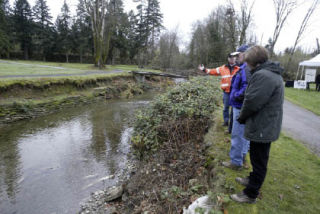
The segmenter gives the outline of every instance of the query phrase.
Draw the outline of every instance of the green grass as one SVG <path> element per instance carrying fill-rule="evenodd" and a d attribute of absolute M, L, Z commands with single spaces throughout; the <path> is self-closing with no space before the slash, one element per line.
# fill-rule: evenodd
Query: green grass
<path fill-rule="evenodd" d="M 151 71 L 151 69 L 140 69 L 135 65 L 107 65 L 105 69 L 100 70 L 92 64 L 68 63 L 47 62 L 37 61 L 24 61 L 18 60 L 20 61 L 8 60 L 0 60 L 0 76 L 15 75 L 35 75 L 40 74 L 38 75 L 51 74 L 49 75 L 56 74 L 74 74 L 88 72 L 104 71 L 108 72 L 115 70 L 131 71 L 132 70 L 146 70 Z"/>
<path fill-rule="evenodd" d="M 285 88 L 285 98 L 293 103 L 298 105 L 313 112 L 318 115 L 320 115 L 320 92 L 318 92 L 314 90 L 310 90 L 310 91 L 298 89 L 290 88 Z"/>
<path fill-rule="evenodd" d="M 230 213 L 278 213 L 320 213 L 320 159 L 313 154 L 305 147 L 300 143 L 282 134 L 278 141 L 272 143 L 266 179 L 261 190 L 262 194 L 261 199 L 258 200 L 256 204 L 240 204 L 227 199 L 222 207 Z M 235 171 L 225 168 L 220 165 L 221 161 L 230 160 L 228 155 L 230 147 L 229 141 L 230 137 L 225 134 L 223 127 L 217 126 L 214 130 L 210 130 L 205 139 L 214 142 L 209 154 L 215 167 L 215 178 L 213 182 L 213 191 L 215 195 L 223 194 L 228 195 L 241 191 L 243 187 L 235 182 L 235 177 L 244 177 L 248 175 L 251 170 Z"/>

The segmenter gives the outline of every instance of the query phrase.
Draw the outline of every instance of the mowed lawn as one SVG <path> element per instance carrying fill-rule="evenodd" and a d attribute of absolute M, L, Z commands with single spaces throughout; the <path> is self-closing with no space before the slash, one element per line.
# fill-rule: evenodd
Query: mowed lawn
<path fill-rule="evenodd" d="M 18 75 L 16 76 L 31 75 L 52 75 L 59 74 L 57 75 L 65 74 L 69 75 L 72 74 L 77 75 L 75 74 L 90 73 L 90 72 L 95 73 L 100 71 L 111 72 L 117 70 L 121 70 L 127 72 L 133 70 L 144 70 L 139 68 L 135 65 L 114 65 L 116 66 L 107 65 L 105 69 L 100 70 L 92 64 L 70 63 L 47 62 L 35 61 L 26 61 L 18 60 L 20 61 L 6 60 L 0 60 L 0 78 L 6 76 L 11 76 Z"/>
<path fill-rule="evenodd" d="M 309 90 L 311 91 L 306 90 L 290 88 L 285 88 L 285 98 L 291 102 L 302 107 L 311 111 L 318 115 L 320 115 L 320 92 L 318 92 L 313 89 Z"/>
<path fill-rule="evenodd" d="M 292 213 L 303 214 L 305 213 L 316 214 L 320 213 L 320 158 L 313 154 L 301 143 L 291 138 L 281 134 L 280 138 L 276 141 L 272 143 L 267 175 L 261 190 L 261 194 L 256 204 L 243 204 L 237 203 L 228 199 L 224 205 L 225 213 L 246 214 L 246 213 L 255 214 Z M 235 178 L 248 176 L 251 169 L 251 164 L 249 170 L 236 171 L 222 167 L 219 163 L 229 160 L 230 140 L 230 135 L 226 134 L 224 128 L 217 124 L 217 127 L 210 130 L 206 137 L 206 141 L 213 142 L 213 146 L 209 149 L 209 153 L 214 159 L 216 163 L 215 172 L 219 179 L 211 186 L 215 187 L 215 190 L 228 196 L 234 193 L 240 192 L 244 187 L 235 182 Z M 219 116 L 218 124 L 223 123 Z M 246 158 L 249 162 L 249 157 Z"/>

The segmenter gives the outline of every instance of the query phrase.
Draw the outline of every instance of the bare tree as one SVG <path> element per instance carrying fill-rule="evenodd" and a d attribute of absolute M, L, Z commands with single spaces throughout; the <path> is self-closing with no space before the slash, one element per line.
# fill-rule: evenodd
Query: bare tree
<path fill-rule="evenodd" d="M 284 25 L 288 17 L 295 8 L 296 8 L 297 2 L 296 0 L 273 0 L 274 5 L 276 14 L 276 25 L 274 30 L 272 40 L 271 38 L 271 43 L 269 48 L 271 57 L 273 56 L 274 47 L 278 39 Z"/>
<path fill-rule="evenodd" d="M 108 46 L 109 39 L 108 39 L 106 34 L 105 34 L 107 5 L 108 5 L 109 1 L 109 0 L 84 0 L 85 5 L 87 13 L 88 13 L 91 19 L 93 36 L 94 46 L 94 60 L 95 66 L 96 66 L 100 68 L 104 67 L 107 53 L 108 49 L 107 51 L 104 47 Z"/>
<path fill-rule="evenodd" d="M 232 4 L 231 0 L 228 0 L 228 3 L 227 8 L 225 14 L 225 20 L 224 29 L 227 35 L 229 48 L 232 50 L 235 50 L 237 45 L 238 39 L 238 33 L 236 19 L 237 19 L 233 3 Z"/>
<path fill-rule="evenodd" d="M 300 28 L 295 41 L 293 48 L 291 48 L 290 53 L 290 55 L 287 64 L 287 68 L 290 63 L 292 59 L 292 57 L 295 51 L 296 47 L 300 40 L 308 25 L 308 22 L 313 13 L 317 6 L 319 2 L 319 0 L 313 0 L 313 1 L 308 10 L 300 26 Z"/>
<path fill-rule="evenodd" d="M 159 47 L 160 45 L 160 59 L 161 67 L 165 69 L 172 68 L 174 67 L 174 62 L 177 57 L 178 53 L 179 55 L 178 39 L 179 41 L 178 34 L 178 29 L 176 28 L 175 30 L 164 33 L 160 38 Z"/>
<path fill-rule="evenodd" d="M 247 0 L 242 0 L 241 5 L 241 15 L 239 20 L 238 21 L 239 30 L 240 34 L 239 45 L 241 45 L 245 43 L 247 43 L 247 30 L 250 25 L 252 21 L 252 12 L 255 1 L 254 0 L 250 6 L 249 7 Z"/>

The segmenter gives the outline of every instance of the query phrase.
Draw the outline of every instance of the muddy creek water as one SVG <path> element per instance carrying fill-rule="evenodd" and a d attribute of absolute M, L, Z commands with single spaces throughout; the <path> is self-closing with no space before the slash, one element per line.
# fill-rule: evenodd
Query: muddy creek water
<path fill-rule="evenodd" d="M 27 121 L 17 123 L 0 128 L 0 213 L 34 214 L 41 213 L 77 213 L 80 209 L 80 203 L 85 202 L 91 193 L 116 184 L 128 164 L 128 155 L 130 151 L 129 141 L 132 131 L 129 122 L 135 111 L 148 105 L 152 95 L 148 94 L 141 97 L 129 100 L 103 101 L 85 106 L 66 110 L 55 114 Z"/>

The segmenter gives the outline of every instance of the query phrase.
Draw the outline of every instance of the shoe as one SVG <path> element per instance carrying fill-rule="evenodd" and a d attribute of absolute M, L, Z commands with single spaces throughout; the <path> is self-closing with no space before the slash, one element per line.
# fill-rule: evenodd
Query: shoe
<path fill-rule="evenodd" d="M 249 182 L 249 178 L 248 177 L 242 178 L 240 177 L 236 177 L 235 180 L 236 182 L 246 187 L 247 185 L 248 187 Z"/>
<path fill-rule="evenodd" d="M 253 204 L 251 203 L 256 203 L 256 198 L 252 198 L 248 197 L 242 190 L 242 192 L 235 194 L 233 194 L 230 196 L 232 200 L 233 200 L 240 203 L 248 203 Z"/>
<path fill-rule="evenodd" d="M 224 122 L 222 126 L 228 126 L 228 122 Z"/>
<path fill-rule="evenodd" d="M 229 162 L 225 161 L 221 163 L 223 164 L 222 165 L 225 167 L 236 170 L 241 170 L 242 168 L 242 166 L 238 166 L 234 164 L 229 161 L 227 161 Z"/>

